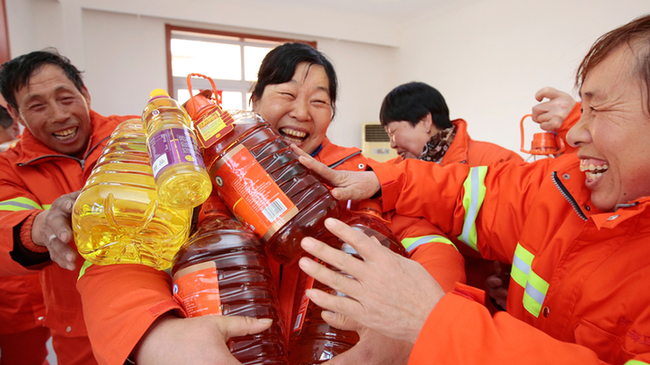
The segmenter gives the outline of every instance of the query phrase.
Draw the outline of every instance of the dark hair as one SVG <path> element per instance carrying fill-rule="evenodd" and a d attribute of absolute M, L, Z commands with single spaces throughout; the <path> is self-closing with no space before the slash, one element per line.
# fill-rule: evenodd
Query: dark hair
<path fill-rule="evenodd" d="M 8 112 L 3 106 L 0 106 L 0 125 L 3 129 L 7 129 L 13 125 L 14 121 L 13 119 Z"/>
<path fill-rule="evenodd" d="M 18 106 L 15 97 L 15 93 L 23 87 L 28 85 L 30 77 L 38 70 L 45 65 L 49 64 L 54 65 L 62 69 L 65 74 L 80 92 L 83 92 L 84 84 L 81 77 L 81 73 L 75 66 L 70 63 L 69 59 L 59 54 L 57 50 L 53 48 L 49 48 L 41 51 L 36 51 L 19 56 L 11 60 L 6 62 L 0 66 L 0 92 L 8 104 L 17 110 Z"/>
<path fill-rule="evenodd" d="M 262 97 L 264 90 L 267 85 L 280 84 L 290 81 L 294 74 L 298 63 L 307 62 L 311 65 L 315 64 L 323 66 L 329 81 L 329 93 L 333 116 L 335 113 L 335 107 L 338 83 L 336 73 L 332 64 L 323 54 L 309 45 L 302 43 L 294 42 L 292 43 L 286 43 L 276 47 L 269 52 L 262 61 L 258 74 L 257 82 L 253 85 L 252 89 L 251 101 L 259 99 Z"/>
<path fill-rule="evenodd" d="M 438 90 L 425 83 L 419 82 L 410 82 L 396 87 L 387 94 L 382 103 L 380 111 L 380 123 L 385 126 L 394 121 L 408 121 L 413 126 L 417 125 L 428 113 L 431 113 L 433 124 L 439 129 L 444 129 L 453 127 L 449 117 L 449 110 L 444 98 Z"/>
<path fill-rule="evenodd" d="M 648 110 L 650 111 L 650 15 L 645 15 L 630 22 L 601 36 L 593 45 L 582 61 L 576 74 L 575 86 L 579 89 L 582 85 L 586 76 L 589 72 L 621 45 L 626 44 L 635 52 L 637 59 L 637 64 L 633 72 L 637 73 L 639 77 L 645 84 L 647 95 Z"/>

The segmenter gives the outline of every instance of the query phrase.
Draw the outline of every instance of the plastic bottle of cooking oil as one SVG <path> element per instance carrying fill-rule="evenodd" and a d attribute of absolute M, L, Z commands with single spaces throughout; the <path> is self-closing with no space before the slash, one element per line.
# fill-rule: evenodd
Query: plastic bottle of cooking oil
<path fill-rule="evenodd" d="M 122 122 L 112 134 L 73 207 L 72 226 L 76 244 L 81 255 L 94 264 L 138 263 L 147 265 L 160 270 L 170 268 L 174 255 L 187 239 L 191 221 L 191 209 L 180 209 L 169 207 L 158 200 L 146 145 L 146 139 L 141 120 L 133 119 Z"/>
<path fill-rule="evenodd" d="M 147 137 L 147 144 L 153 173 L 157 188 L 159 199 L 169 206 L 177 208 L 193 208 L 205 201 L 211 192 L 211 185 L 202 156 L 198 149 L 197 143 L 190 119 L 183 107 L 162 89 L 155 89 L 151 92 L 149 102 L 143 111 L 142 118 Z"/>
<path fill-rule="evenodd" d="M 331 326 L 324 321 L 321 316 L 322 309 L 309 300 L 304 294 L 307 289 L 315 288 L 334 295 L 343 296 L 344 294 L 328 287 L 301 272 L 298 283 L 293 318 L 294 318 L 290 340 L 289 356 L 291 365 L 303 365 L 320 364 L 346 351 L 359 341 L 359 337 L 356 331 L 344 331 Z M 395 236 L 386 226 L 381 217 L 381 208 L 378 202 L 370 200 L 359 202 L 358 208 L 349 214 L 345 214 L 341 219 L 353 228 L 361 231 L 371 237 L 375 237 L 382 245 L 403 256 L 407 256 L 406 252 Z M 319 239 L 356 257 L 361 258 L 353 248 L 328 232 L 319 237 Z M 327 266 L 333 270 L 340 272 L 335 267 Z"/>
<path fill-rule="evenodd" d="M 325 229 L 323 224 L 326 217 L 339 217 L 342 208 L 323 183 L 298 161 L 298 157 L 276 131 L 257 114 L 245 111 L 224 111 L 200 93 L 188 101 L 187 106 L 203 148 L 203 155 L 214 188 L 240 221 L 256 233 L 267 245 L 267 252 L 277 261 L 285 264 L 295 262 L 303 251 L 300 246 L 300 240 L 306 236 L 316 236 Z"/>
<path fill-rule="evenodd" d="M 207 315 L 234 315 L 273 319 L 272 327 L 258 334 L 231 338 L 228 343 L 231 353 L 244 365 L 287 365 L 287 355 L 283 327 L 280 319 L 278 297 L 273 282 L 263 243 L 250 231 L 233 218 L 230 212 L 218 196 L 212 195 L 203 205 L 203 211 L 196 231 L 175 257 L 172 271 L 174 296 L 182 306 L 187 317 L 193 317 Z"/>

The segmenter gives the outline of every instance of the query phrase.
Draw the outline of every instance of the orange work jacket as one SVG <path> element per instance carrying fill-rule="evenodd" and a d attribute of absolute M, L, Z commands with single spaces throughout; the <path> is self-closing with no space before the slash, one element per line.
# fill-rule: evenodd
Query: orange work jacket
<path fill-rule="evenodd" d="M 601 212 L 590 201 L 591 192 L 585 187 L 585 176 L 579 169 L 579 161 L 575 154 L 568 154 L 555 159 L 547 159 L 528 164 L 505 163 L 473 168 L 460 164 L 444 167 L 420 161 L 411 160 L 398 164 L 370 164 L 381 182 L 384 210 L 394 209 L 400 214 L 421 216 L 434 223 L 450 236 L 459 237 L 486 258 L 513 264 L 507 302 L 507 312 L 499 312 L 493 318 L 481 304 L 452 293 L 446 295 L 431 312 L 416 342 L 409 364 L 451 363 L 462 364 L 603 364 L 650 364 L 650 291 L 646 289 L 650 266 L 646 258 L 650 256 L 650 196 L 618 206 L 616 212 Z"/>
<path fill-rule="evenodd" d="M 92 132 L 86 157 L 82 159 L 60 154 L 48 148 L 39 141 L 26 129 L 16 146 L 0 154 L 0 169 L 3 173 L 0 178 L 0 238 L 0 275 L 22 275 L 34 272 L 42 267 L 26 267 L 12 258 L 11 253 L 14 249 L 14 244 L 19 234 L 14 234 L 25 219 L 36 210 L 48 209 L 54 200 L 65 194 L 73 192 L 82 188 L 105 144 L 105 140 L 112 132 L 118 123 L 128 118 L 115 116 L 105 117 L 91 111 Z M 78 273 L 63 269 L 55 264 L 46 264 L 41 270 L 41 280 L 46 310 L 45 326 L 69 336 L 86 336 L 86 330 L 81 312 L 81 301 L 75 286 Z M 80 257 L 76 265 L 80 267 L 83 261 Z M 72 241 L 71 246 L 75 247 Z"/>

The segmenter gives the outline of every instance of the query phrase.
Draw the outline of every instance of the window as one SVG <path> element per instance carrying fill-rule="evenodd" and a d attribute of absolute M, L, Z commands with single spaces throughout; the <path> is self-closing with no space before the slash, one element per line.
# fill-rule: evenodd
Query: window
<path fill-rule="evenodd" d="M 186 79 L 188 74 L 197 73 L 208 76 L 214 80 L 217 90 L 222 91 L 223 108 L 228 109 L 238 109 L 249 110 L 250 89 L 256 80 L 259 67 L 263 59 L 270 50 L 283 43 L 296 40 L 207 30 L 174 26 L 166 24 L 168 79 L 168 87 L 171 95 L 183 104 L 190 96 Z M 208 80 L 194 77 L 191 81 L 192 93 L 195 94 L 204 89 L 212 89 Z M 305 42 L 315 47 L 316 42 Z"/>

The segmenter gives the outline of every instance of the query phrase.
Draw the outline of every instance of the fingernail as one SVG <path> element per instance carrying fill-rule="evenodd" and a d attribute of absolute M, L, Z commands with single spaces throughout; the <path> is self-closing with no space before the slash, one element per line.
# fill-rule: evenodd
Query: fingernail
<path fill-rule="evenodd" d="M 60 240 L 67 243 L 68 242 L 68 238 L 69 238 L 68 232 L 65 231 L 60 234 Z"/>
<path fill-rule="evenodd" d="M 314 247 L 314 243 L 311 238 L 304 238 L 301 242 L 301 246 L 305 249 L 310 249 Z"/>
<path fill-rule="evenodd" d="M 306 291 L 305 289 L 305 296 L 306 296 L 311 299 L 312 297 L 312 291 L 311 289 L 307 289 Z"/>
<path fill-rule="evenodd" d="M 274 321 L 270 318 L 259 318 L 258 321 L 259 323 L 266 324 L 272 323 Z"/>

